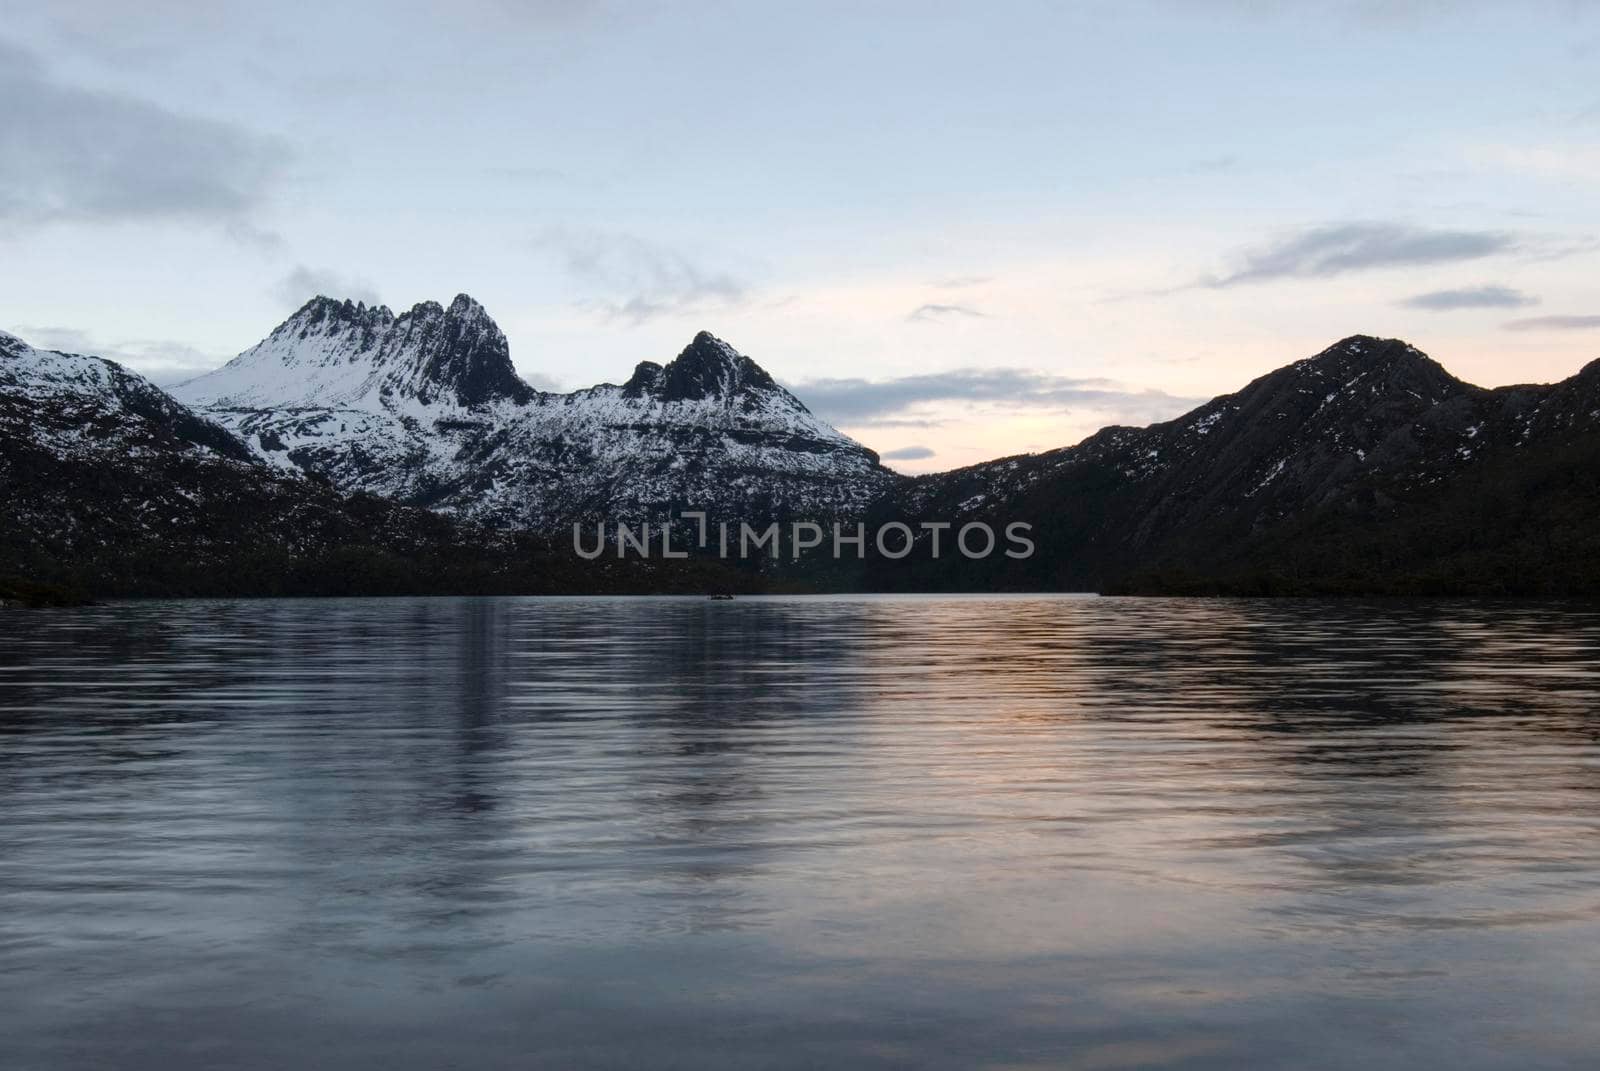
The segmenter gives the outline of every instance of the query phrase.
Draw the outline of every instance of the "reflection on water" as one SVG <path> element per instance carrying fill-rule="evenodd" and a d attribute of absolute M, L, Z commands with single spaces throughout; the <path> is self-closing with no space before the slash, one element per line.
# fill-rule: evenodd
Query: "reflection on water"
<path fill-rule="evenodd" d="M 1493 604 L 926 598 L 737 600 L 348 600 L 140 604 L 0 616 L 0 1059 L 5 1068 L 1054 1067 L 1534 1068 L 1591 1066 L 1600 1033 L 1600 613 L 1592 608 Z"/>

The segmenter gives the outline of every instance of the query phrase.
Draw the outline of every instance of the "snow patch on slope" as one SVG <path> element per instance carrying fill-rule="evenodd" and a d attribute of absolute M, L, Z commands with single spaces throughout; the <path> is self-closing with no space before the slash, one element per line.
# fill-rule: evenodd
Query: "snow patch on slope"
<path fill-rule="evenodd" d="M 897 476 L 880 466 L 875 454 L 818 418 L 758 365 L 725 342 L 703 332 L 671 363 L 641 362 L 625 385 L 606 384 L 562 395 L 534 391 L 514 375 L 503 335 L 477 303 L 461 294 L 448 309 L 426 302 L 397 318 L 387 309 L 318 298 L 228 365 L 174 389 L 238 434 L 261 458 L 280 468 L 319 473 L 348 489 L 366 491 L 490 523 L 543 529 L 583 515 L 641 519 L 684 507 L 739 513 L 799 512 L 824 516 L 860 509 Z"/>

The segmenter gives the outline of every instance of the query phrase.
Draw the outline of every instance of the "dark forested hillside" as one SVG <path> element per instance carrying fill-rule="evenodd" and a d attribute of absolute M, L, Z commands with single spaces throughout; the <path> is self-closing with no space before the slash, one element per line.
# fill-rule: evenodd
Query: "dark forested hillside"
<path fill-rule="evenodd" d="M 1463 383 L 1405 343 L 1356 336 L 1217 399 L 1174 421 L 1140 429 L 1110 428 L 1071 448 L 999 461 L 913 481 L 878 504 L 876 518 L 1033 523 L 1039 552 L 1029 559 L 969 561 L 958 556 L 869 562 L 865 584 L 889 590 L 1040 589 L 1199 592 L 1416 592 L 1573 594 L 1598 592 L 1593 561 L 1600 524 L 1600 361 L 1560 384 L 1487 390 Z"/>

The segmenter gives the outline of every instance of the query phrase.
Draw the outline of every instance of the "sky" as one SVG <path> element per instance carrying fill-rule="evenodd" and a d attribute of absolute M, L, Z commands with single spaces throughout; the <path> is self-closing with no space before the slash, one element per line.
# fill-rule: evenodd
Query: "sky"
<path fill-rule="evenodd" d="M 704 328 L 752 356 L 817 412 L 912 473 L 1073 443 L 1105 424 L 1162 420 L 1354 333 L 1406 338 L 1464 379 L 1488 386 L 1565 378 L 1600 352 L 1600 3 L 1287 2 L 949 3 L 747 3 L 464 0 L 302 4 L 0 0 L 0 326 L 39 346 L 108 355 L 166 384 L 214 367 L 251 345 L 315 293 L 408 307 L 469 292 L 497 319 L 524 378 L 549 390 L 623 381 L 639 360 L 668 361 Z"/>

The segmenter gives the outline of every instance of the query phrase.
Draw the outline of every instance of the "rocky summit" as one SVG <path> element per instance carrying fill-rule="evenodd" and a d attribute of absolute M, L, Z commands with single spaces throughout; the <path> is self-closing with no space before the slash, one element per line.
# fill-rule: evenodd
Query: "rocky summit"
<path fill-rule="evenodd" d="M 176 387 L 172 393 L 236 433 L 264 460 L 280 468 L 324 477 L 343 489 L 365 491 L 491 525 L 551 530 L 582 519 L 639 522 L 693 509 L 732 519 L 825 518 L 856 514 L 899 477 L 881 466 L 875 453 L 821 421 L 754 361 L 704 331 L 667 365 L 642 361 L 623 385 L 604 384 L 566 394 L 535 391 L 514 373 L 504 335 L 477 302 L 461 294 L 446 309 L 429 301 L 396 318 L 388 309 L 315 298 L 259 343 L 222 368 Z"/>

